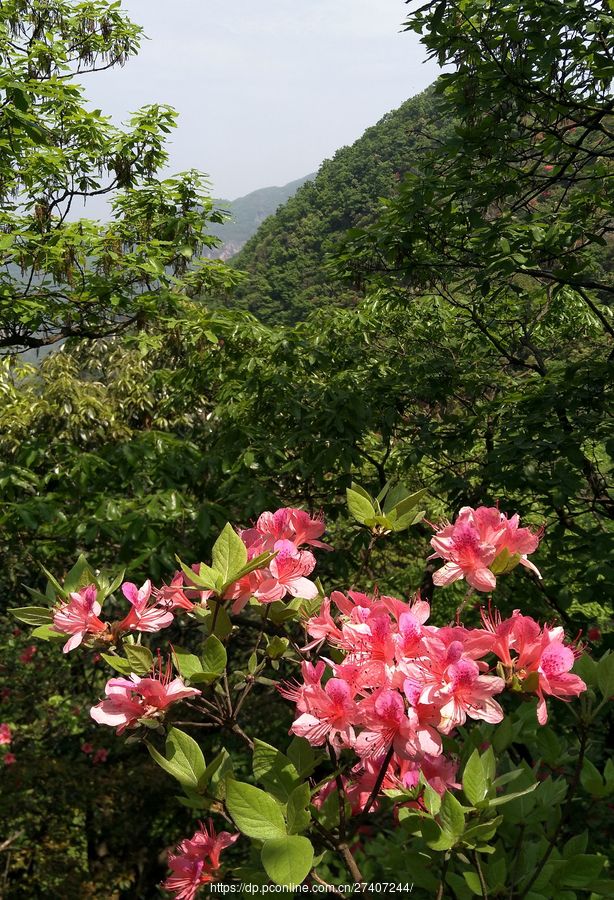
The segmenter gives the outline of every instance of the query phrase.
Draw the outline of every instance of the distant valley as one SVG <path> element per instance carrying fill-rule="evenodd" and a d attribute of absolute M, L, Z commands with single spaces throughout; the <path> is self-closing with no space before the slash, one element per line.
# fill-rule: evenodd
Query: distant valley
<path fill-rule="evenodd" d="M 278 208 L 294 195 L 303 184 L 315 178 L 315 172 L 282 186 L 274 186 L 258 189 L 244 196 L 231 201 L 225 199 L 215 200 L 216 208 L 226 211 L 231 215 L 231 219 L 221 225 L 212 224 L 209 231 L 224 242 L 220 246 L 209 251 L 206 255 L 210 258 L 228 259 L 240 251 L 245 244 L 255 233 L 264 220 L 275 213 Z"/>

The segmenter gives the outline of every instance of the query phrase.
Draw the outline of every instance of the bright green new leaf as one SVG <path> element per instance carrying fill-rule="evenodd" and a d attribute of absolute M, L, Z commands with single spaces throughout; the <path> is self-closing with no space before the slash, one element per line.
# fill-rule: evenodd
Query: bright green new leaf
<path fill-rule="evenodd" d="M 222 674 L 227 664 L 227 653 L 225 648 L 217 636 L 213 634 L 206 639 L 201 657 L 202 663 L 202 670 L 207 680 L 213 680 Z"/>
<path fill-rule="evenodd" d="M 485 798 L 488 790 L 488 784 L 481 758 L 477 747 L 472 753 L 466 765 L 463 773 L 462 782 L 463 790 L 469 802 L 474 805 L 478 803 Z"/>
<path fill-rule="evenodd" d="M 178 780 L 183 786 L 196 790 L 201 786 L 201 780 L 204 776 L 206 771 L 206 765 L 204 756 L 197 742 L 187 734 L 176 728 L 171 728 L 168 733 L 165 749 L 165 756 L 161 755 L 154 747 L 148 744 L 149 752 L 157 763 L 166 771 Z"/>
<path fill-rule="evenodd" d="M 375 518 L 376 511 L 371 500 L 366 497 L 357 491 L 357 486 L 353 485 L 353 488 L 346 489 L 346 493 L 348 508 L 350 513 L 359 523 L 363 524 Z"/>
<path fill-rule="evenodd" d="M 220 577 L 223 587 L 228 586 L 247 564 L 247 550 L 243 542 L 232 526 L 227 522 L 212 549 L 212 568 Z"/>
<path fill-rule="evenodd" d="M 125 643 L 124 650 L 131 672 L 141 676 L 151 671 L 154 661 L 152 653 L 148 648 L 144 646 Z"/>
<path fill-rule="evenodd" d="M 53 619 L 53 615 L 52 610 L 44 607 L 24 607 L 9 610 L 10 614 L 19 621 L 31 625 L 45 625 L 51 623 Z"/>
<path fill-rule="evenodd" d="M 261 853 L 261 857 L 264 868 L 271 879 L 277 884 L 290 887 L 300 885 L 305 879 L 312 867 L 314 856 L 314 851 L 311 842 L 305 837 L 294 835 L 289 835 L 265 841 Z"/>
<path fill-rule="evenodd" d="M 255 739 L 252 762 L 254 777 L 261 784 L 275 797 L 282 802 L 286 802 L 296 786 L 301 780 L 295 767 L 285 754 L 265 742 Z"/>
<path fill-rule="evenodd" d="M 286 826 L 280 806 L 269 794 L 254 786 L 228 778 L 226 786 L 226 805 L 233 820 L 241 832 L 249 837 L 261 840 L 279 838 L 286 835 Z"/>

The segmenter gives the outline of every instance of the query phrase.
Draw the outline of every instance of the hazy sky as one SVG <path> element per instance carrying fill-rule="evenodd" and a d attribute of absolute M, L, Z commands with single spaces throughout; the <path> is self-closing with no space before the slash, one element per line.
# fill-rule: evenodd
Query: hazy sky
<path fill-rule="evenodd" d="M 408 9 L 402 0 L 126 0 L 122 4 L 133 20 L 144 27 L 147 38 L 138 57 L 131 59 L 124 68 L 93 74 L 84 82 L 91 102 L 118 121 L 146 102 L 170 103 L 180 114 L 178 128 L 172 136 L 171 171 L 196 168 L 210 175 L 214 196 L 233 199 L 259 187 L 280 185 L 316 170 L 321 162 L 342 146 L 352 142 L 388 111 L 423 89 L 437 76 L 434 62 L 423 63 L 425 52 L 414 33 L 399 33 Z"/>

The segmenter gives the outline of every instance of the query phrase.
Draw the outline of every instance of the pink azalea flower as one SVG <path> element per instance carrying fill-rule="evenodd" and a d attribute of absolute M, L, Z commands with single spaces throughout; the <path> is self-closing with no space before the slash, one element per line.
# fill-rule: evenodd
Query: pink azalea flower
<path fill-rule="evenodd" d="M 476 662 L 468 659 L 459 659 L 459 661 L 449 666 L 446 673 L 447 682 L 439 691 L 439 698 L 449 698 L 439 709 L 441 720 L 438 728 L 442 733 L 447 734 L 459 725 L 464 724 L 467 716 L 494 724 L 501 722 L 504 716 L 503 710 L 492 696 L 505 690 L 505 682 L 496 676 L 482 675 Z"/>
<path fill-rule="evenodd" d="M 149 677 L 142 678 L 134 674 L 128 678 L 114 678 L 109 680 L 105 688 L 106 699 L 91 708 L 90 715 L 96 722 L 118 728 L 116 733 L 121 734 L 125 729 L 137 726 L 140 719 L 161 718 L 169 705 L 183 699 L 199 695 L 202 691 L 187 687 L 179 676 L 171 680 L 170 669 L 165 674 L 158 672 L 158 677 Z"/>
<path fill-rule="evenodd" d="M 304 652 L 319 644 L 327 638 L 332 641 L 342 638 L 342 634 L 330 612 L 331 599 L 325 598 L 318 614 L 310 618 L 306 624 L 306 629 L 309 635 L 313 640 L 303 648 Z"/>
<path fill-rule="evenodd" d="M 578 695 L 587 689 L 585 682 L 578 676 L 570 672 L 577 655 L 569 646 L 565 646 L 561 641 L 557 640 L 548 643 L 540 655 L 538 671 L 539 676 L 537 717 L 540 724 L 545 726 L 548 716 L 545 695 L 550 695 L 561 699 Z"/>
<path fill-rule="evenodd" d="M 239 833 L 231 834 L 225 831 L 217 834 L 210 818 L 207 826 L 200 822 L 200 830 L 195 833 L 191 839 L 186 839 L 179 845 L 175 854 L 169 854 L 168 863 L 172 873 L 161 886 L 166 890 L 174 892 L 175 900 L 193 900 L 201 886 L 216 880 L 221 865 L 220 858 L 221 852 L 239 838 Z"/>
<path fill-rule="evenodd" d="M 105 748 L 100 748 L 95 751 L 92 757 L 92 764 L 95 765 L 106 762 L 109 754 L 109 751 Z"/>
<path fill-rule="evenodd" d="M 287 550 L 281 550 L 278 555 L 271 562 L 269 568 L 270 575 L 261 581 L 254 595 L 263 603 L 270 603 L 281 599 L 288 594 L 294 597 L 301 597 L 305 599 L 314 599 L 318 594 L 318 587 L 305 576 L 311 573 L 315 567 L 316 562 L 314 556 L 308 551 L 300 551 L 298 556 L 291 555 Z"/>
<path fill-rule="evenodd" d="M 541 531 L 533 532 L 528 528 L 519 528 L 519 518 L 516 514 L 509 519 L 495 507 L 462 507 L 454 524 L 446 523 L 437 528 L 431 543 L 436 552 L 428 559 L 441 557 L 448 562 L 433 574 L 433 582 L 440 587 L 464 578 L 469 585 L 480 591 L 491 591 L 496 585 L 496 574 L 506 574 L 519 564 L 531 570 L 540 578 L 540 572 L 526 556 L 537 548 L 541 537 Z"/>
<path fill-rule="evenodd" d="M 0 745 L 9 745 L 12 740 L 12 735 L 10 727 L 7 723 L 0 723 Z"/>
<path fill-rule="evenodd" d="M 311 690 L 305 692 L 303 696 L 306 702 L 307 709 L 294 722 L 289 732 L 306 739 L 314 746 L 321 746 L 328 740 L 333 747 L 338 749 L 342 746 L 350 746 L 354 740 L 354 734 L 352 723 L 357 721 L 357 709 L 349 685 L 341 679 L 331 678 L 322 689 L 319 685 L 313 685 Z"/>
<path fill-rule="evenodd" d="M 327 550 L 333 550 L 330 546 L 317 539 L 325 532 L 325 525 L 323 516 L 310 517 L 308 513 L 299 509 L 290 509 L 290 524 L 294 532 L 292 539 L 297 546 L 301 546 L 304 544 Z"/>
<path fill-rule="evenodd" d="M 381 689 L 359 703 L 365 727 L 354 743 L 354 748 L 359 756 L 380 756 L 386 753 L 391 744 L 398 757 L 411 758 L 420 753 L 429 753 L 435 756 L 441 752 L 441 740 L 434 728 L 420 723 L 417 713 L 411 708 L 406 711 L 404 699 L 396 690 Z"/>
<path fill-rule="evenodd" d="M 12 765 L 17 762 L 17 758 L 15 754 L 11 752 L 6 752 L 3 757 L 3 761 L 4 765 Z"/>
<path fill-rule="evenodd" d="M 170 585 L 164 585 L 160 588 L 154 588 L 154 593 L 157 603 L 165 609 L 172 611 L 176 609 L 183 609 L 189 612 L 193 609 L 195 604 L 188 597 L 184 590 L 184 586 L 186 579 L 182 571 L 177 571 L 172 579 Z"/>
<path fill-rule="evenodd" d="M 97 590 L 94 585 L 90 585 L 77 592 L 69 593 L 70 601 L 60 605 L 54 613 L 53 622 L 54 630 L 71 636 L 62 649 L 65 654 L 81 644 L 86 636 L 100 634 L 107 631 L 107 625 L 98 618 L 101 611 L 101 605 L 97 601 Z"/>
<path fill-rule="evenodd" d="M 254 555 L 267 551 L 271 552 L 281 549 L 282 542 L 291 542 L 297 549 L 303 545 L 308 545 L 328 550 L 333 548 L 318 540 L 325 530 L 323 517 L 312 518 L 305 511 L 294 508 L 282 508 L 273 513 L 267 511 L 261 514 L 257 521 L 255 528 L 243 530 L 240 534 L 245 543 Z"/>
<path fill-rule="evenodd" d="M 496 579 L 489 567 L 497 555 L 497 550 L 495 545 L 482 538 L 474 518 L 472 509 L 465 507 L 460 512 L 454 525 L 448 523 L 439 528 L 431 543 L 435 551 L 428 559 L 440 557 L 447 560 L 446 564 L 433 574 L 433 583 L 438 586 L 446 586 L 462 578 L 478 591 L 491 591 L 496 585 Z"/>
<path fill-rule="evenodd" d="M 154 604 L 147 606 L 152 593 L 152 582 L 148 580 L 139 588 L 131 582 L 125 582 L 122 586 L 122 592 L 132 605 L 131 610 L 118 626 L 120 630 L 147 632 L 153 633 L 169 626 L 174 620 L 173 613 Z"/>
<path fill-rule="evenodd" d="M 91 743 L 87 742 L 84 742 L 81 746 L 81 751 L 86 754 L 90 754 L 94 752 L 94 747 Z"/>

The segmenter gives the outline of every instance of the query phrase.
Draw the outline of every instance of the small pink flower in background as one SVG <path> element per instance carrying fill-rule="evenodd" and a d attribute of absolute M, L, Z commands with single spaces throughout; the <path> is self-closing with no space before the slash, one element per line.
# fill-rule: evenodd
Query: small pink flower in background
<path fill-rule="evenodd" d="M 98 618 L 101 611 L 101 605 L 97 601 L 97 590 L 94 585 L 90 585 L 77 592 L 70 592 L 70 602 L 63 603 L 55 612 L 53 619 L 53 626 L 56 631 L 67 634 L 71 636 L 63 648 L 63 652 L 67 653 L 79 646 L 86 636 L 99 634 L 107 631 L 107 625 Z"/>
<path fill-rule="evenodd" d="M 3 762 L 6 765 L 12 765 L 17 762 L 17 758 L 14 753 L 10 752 L 4 753 Z"/>
<path fill-rule="evenodd" d="M 1 690 L 0 691 L 0 701 L 2 701 L 6 700 L 10 697 L 12 692 L 10 688 L 6 687 Z"/>
<path fill-rule="evenodd" d="M 109 751 L 105 748 L 100 748 L 95 751 L 92 757 L 92 763 L 95 765 L 106 762 L 109 754 Z"/>
<path fill-rule="evenodd" d="M 200 695 L 200 690 L 188 688 L 180 677 L 172 678 L 170 665 L 163 674 L 161 665 L 157 675 L 142 678 L 134 674 L 128 678 L 114 678 L 109 680 L 105 688 L 106 699 L 91 708 L 90 715 L 97 723 L 116 727 L 118 735 L 128 728 L 135 727 L 142 718 L 160 718 L 172 703 L 186 698 Z"/>
<path fill-rule="evenodd" d="M 169 853 L 168 863 L 172 873 L 161 886 L 166 890 L 174 892 L 175 900 L 194 900 L 201 886 L 216 880 L 221 865 L 220 858 L 221 852 L 237 840 L 240 835 L 226 832 L 216 834 L 211 818 L 207 825 L 200 823 L 200 829 L 192 837 L 181 842 L 174 855 Z"/>
<path fill-rule="evenodd" d="M 0 745 L 7 745 L 11 743 L 12 739 L 12 735 L 10 727 L 7 723 L 0 723 Z"/>
<path fill-rule="evenodd" d="M 602 637 L 602 634 L 600 628 L 596 626 L 591 626 L 587 631 L 587 636 L 588 640 L 595 642 L 600 641 Z"/>
<path fill-rule="evenodd" d="M 19 657 L 20 661 L 24 664 L 29 664 L 38 651 L 38 648 L 34 645 L 30 645 L 21 653 Z"/>
<path fill-rule="evenodd" d="M 125 582 L 122 586 L 122 592 L 131 604 L 132 608 L 125 618 L 119 623 L 119 629 L 124 630 L 154 633 L 169 626 L 175 620 L 171 611 L 155 605 L 148 605 L 152 592 L 152 581 L 148 580 L 139 588 L 131 582 Z"/>
<path fill-rule="evenodd" d="M 90 754 L 94 752 L 94 745 L 88 742 L 84 742 L 81 746 L 81 751 L 86 754 Z"/>

